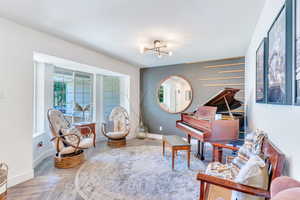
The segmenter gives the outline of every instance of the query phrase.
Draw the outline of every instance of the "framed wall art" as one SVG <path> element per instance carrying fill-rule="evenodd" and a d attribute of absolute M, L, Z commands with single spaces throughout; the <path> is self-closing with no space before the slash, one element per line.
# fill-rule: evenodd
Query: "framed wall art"
<path fill-rule="evenodd" d="M 278 16 L 277 16 L 268 33 L 268 54 L 267 77 L 267 103 L 272 104 L 283 104 L 287 105 L 292 104 L 292 45 L 292 35 L 293 37 L 292 28 L 292 19 L 293 4 L 292 0 L 287 0 L 284 6 L 281 10 Z"/>
<path fill-rule="evenodd" d="M 260 44 L 256 52 L 256 102 L 259 103 L 266 103 L 266 75 L 267 55 L 267 38 L 264 38 Z"/>

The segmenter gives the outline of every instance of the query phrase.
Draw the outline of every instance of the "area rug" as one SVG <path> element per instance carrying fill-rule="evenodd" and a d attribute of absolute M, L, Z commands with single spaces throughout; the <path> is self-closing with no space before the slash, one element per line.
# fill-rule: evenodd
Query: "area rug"
<path fill-rule="evenodd" d="M 75 178 L 75 184 L 76 190 L 81 197 L 86 200 L 194 200 L 199 198 L 199 183 L 196 179 L 196 174 L 205 169 L 205 165 L 193 156 L 191 156 L 191 168 L 187 169 L 186 152 L 179 152 L 175 162 L 175 170 L 171 170 L 171 152 L 168 150 L 163 158 L 161 146 L 143 146 L 138 146 L 115 149 L 99 154 L 89 160 L 79 169 Z"/>

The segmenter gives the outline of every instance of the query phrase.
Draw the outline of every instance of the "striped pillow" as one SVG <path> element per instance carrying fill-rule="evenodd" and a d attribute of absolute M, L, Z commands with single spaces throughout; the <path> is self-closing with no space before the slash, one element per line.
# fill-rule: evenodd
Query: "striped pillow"
<path fill-rule="evenodd" d="M 230 165 L 231 165 L 233 171 L 234 177 L 239 174 L 240 171 L 244 165 L 248 162 L 249 158 L 255 155 L 261 156 L 261 151 L 263 139 L 267 136 L 266 135 L 263 131 L 257 130 L 255 132 L 247 134 L 244 145 L 240 148 L 237 156 L 232 161 Z"/>
<path fill-rule="evenodd" d="M 256 156 L 260 156 L 263 139 L 267 136 L 266 135 L 265 133 L 259 130 L 255 130 L 257 131 L 250 133 L 246 136 L 244 145 L 239 149 L 238 154 L 229 164 L 224 164 L 216 162 L 210 163 L 207 168 L 206 173 L 207 174 L 223 178 L 232 180 L 236 177 L 237 177 L 241 170 L 248 162 L 251 157 Z"/>

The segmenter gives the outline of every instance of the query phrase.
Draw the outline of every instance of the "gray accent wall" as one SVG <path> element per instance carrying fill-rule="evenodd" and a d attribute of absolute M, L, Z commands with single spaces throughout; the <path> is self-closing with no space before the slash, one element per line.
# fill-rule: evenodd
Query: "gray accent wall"
<path fill-rule="evenodd" d="M 226 59 L 222 60 L 205 62 L 190 64 L 183 64 L 160 67 L 146 68 L 141 69 L 141 109 L 143 122 L 149 128 L 149 132 L 152 133 L 167 135 L 174 134 L 183 136 L 185 134 L 176 128 L 176 120 L 180 120 L 180 114 L 170 114 L 162 110 L 157 103 L 156 94 L 157 87 L 158 87 L 161 80 L 172 75 L 179 75 L 184 77 L 191 83 L 193 90 L 193 101 L 189 108 L 185 112 L 194 111 L 200 105 L 201 105 L 225 87 L 240 88 L 241 90 L 236 96 L 238 100 L 244 101 L 244 85 L 235 86 L 209 86 L 206 84 L 244 84 L 244 75 L 244 71 L 240 72 L 222 73 L 220 72 L 235 70 L 244 70 L 245 66 L 244 64 L 245 60 L 244 58 L 239 58 L 235 59 Z M 242 79 L 214 80 L 202 80 L 200 79 L 215 78 L 219 78 L 221 77 L 243 77 Z M 219 65 L 230 64 L 233 63 L 242 63 L 235 66 L 219 66 Z M 207 66 L 216 66 L 217 64 L 218 67 L 207 68 Z M 159 129 L 161 125 L 162 130 Z"/>

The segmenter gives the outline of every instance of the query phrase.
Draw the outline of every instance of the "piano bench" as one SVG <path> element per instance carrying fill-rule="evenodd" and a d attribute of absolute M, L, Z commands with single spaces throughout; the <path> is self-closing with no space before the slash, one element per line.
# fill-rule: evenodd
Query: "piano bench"
<path fill-rule="evenodd" d="M 187 151 L 187 165 L 189 169 L 190 167 L 190 159 L 191 145 L 180 137 L 181 136 L 174 135 L 171 135 L 167 136 L 163 136 L 162 140 L 163 152 L 163 157 L 165 154 L 165 147 L 167 143 L 171 148 L 172 150 L 172 168 L 174 171 L 175 157 L 175 153 L 177 156 L 177 151 L 183 150 Z"/>

